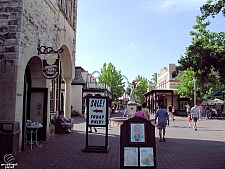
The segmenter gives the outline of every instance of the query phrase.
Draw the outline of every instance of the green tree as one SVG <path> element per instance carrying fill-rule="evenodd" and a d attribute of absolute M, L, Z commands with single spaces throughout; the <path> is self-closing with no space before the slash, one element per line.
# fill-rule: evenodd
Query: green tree
<path fill-rule="evenodd" d="M 178 76 L 178 79 L 181 85 L 176 88 L 178 89 L 174 91 L 174 93 L 179 94 L 180 94 L 182 98 L 188 98 L 193 99 L 194 97 L 194 83 L 195 71 L 194 73 L 193 68 L 188 68 L 188 69 L 183 71 L 182 74 Z M 199 91 L 198 87 L 196 90 L 197 91 Z M 198 86 L 197 84 L 196 86 Z"/>
<path fill-rule="evenodd" d="M 121 71 L 117 71 L 114 65 L 111 63 L 108 64 L 104 63 L 102 68 L 101 69 L 101 75 L 99 77 L 99 81 L 100 83 L 104 83 L 108 84 L 111 87 L 111 91 L 113 100 L 115 100 L 123 94 L 124 90 L 125 83 L 124 85 L 122 74 L 121 76 Z"/>
<path fill-rule="evenodd" d="M 184 71 L 180 74 L 182 75 L 178 75 L 178 79 L 181 84 L 178 88 L 177 86 L 177 90 L 173 91 L 177 94 L 180 94 L 182 98 L 188 98 L 193 99 L 194 97 L 194 79 L 192 78 L 196 77 L 196 73 L 193 70 L 193 68 L 186 68 L 188 69 Z M 202 81 L 206 81 L 207 80 L 202 80 L 203 77 L 199 76 L 200 77 L 196 78 L 196 99 L 199 101 L 201 101 L 207 98 L 207 96 L 213 92 L 221 87 L 219 84 L 219 80 L 218 76 L 213 77 L 213 79 L 208 76 L 207 79 L 208 82 L 206 83 L 202 83 Z"/>
<path fill-rule="evenodd" d="M 188 68 L 192 67 L 194 72 L 195 72 L 197 77 L 202 80 L 202 84 L 208 82 L 208 77 L 213 78 L 216 76 L 220 77 L 219 78 L 221 83 L 225 83 L 225 71 L 223 70 L 223 66 L 225 62 L 225 33 L 223 32 L 218 33 L 207 30 L 206 29 L 207 26 L 210 25 L 210 22 L 203 23 L 202 19 L 201 19 L 198 15 L 196 20 L 197 24 L 192 27 L 197 31 L 191 31 L 190 34 L 192 37 L 192 44 L 186 48 L 185 56 L 181 56 L 180 60 L 178 61 L 179 65 L 177 69 L 176 73 L 173 73 L 173 77 L 175 74 L 176 76 L 179 71 L 183 71 L 187 69 Z"/>
<path fill-rule="evenodd" d="M 129 94 L 130 94 L 131 90 L 131 88 L 127 87 L 125 90 L 126 93 Z"/>
<path fill-rule="evenodd" d="M 225 0 L 208 0 L 206 4 L 201 7 L 202 16 L 196 16 L 196 22 L 197 24 L 193 26 L 194 31 L 191 31 L 190 34 L 192 37 L 192 44 L 186 48 L 185 56 L 181 56 L 180 60 L 178 61 L 179 65 L 176 69 L 176 71 L 172 73 L 173 77 L 178 75 L 178 73 L 187 70 L 190 68 L 194 71 L 197 78 L 197 86 L 199 87 L 197 92 L 197 96 L 204 98 L 211 93 L 216 90 L 224 86 L 225 78 L 225 71 L 223 70 L 223 66 L 225 62 L 225 32 L 211 32 L 206 29 L 211 23 L 208 21 L 204 21 L 210 14 L 213 18 L 222 11 L 223 16 L 225 12 Z"/>
<path fill-rule="evenodd" d="M 222 13 L 222 15 L 225 16 L 225 0 L 208 0 L 206 4 L 204 4 L 201 8 L 200 6 L 200 10 L 202 14 L 202 19 L 206 19 L 207 17 L 211 15 L 214 19 L 215 15 L 216 15 L 220 13 L 221 11 Z"/>
<path fill-rule="evenodd" d="M 140 82 L 136 88 L 134 90 L 134 95 L 137 103 L 140 103 L 145 102 L 145 97 L 142 95 L 147 92 L 148 86 L 148 80 L 145 78 L 139 75 L 138 75 L 135 80 L 135 81 Z"/>
<path fill-rule="evenodd" d="M 152 79 L 148 81 L 149 85 L 149 89 L 152 90 L 150 89 L 155 89 L 157 84 L 157 73 L 155 73 L 152 75 Z"/>

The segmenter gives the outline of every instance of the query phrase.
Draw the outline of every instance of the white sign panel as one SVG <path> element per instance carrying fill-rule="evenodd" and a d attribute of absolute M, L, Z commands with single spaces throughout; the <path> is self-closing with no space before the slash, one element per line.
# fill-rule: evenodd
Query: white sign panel
<path fill-rule="evenodd" d="M 90 98 L 89 101 L 89 125 L 106 125 L 106 118 L 107 108 L 107 104 L 106 99 L 92 98 Z"/>

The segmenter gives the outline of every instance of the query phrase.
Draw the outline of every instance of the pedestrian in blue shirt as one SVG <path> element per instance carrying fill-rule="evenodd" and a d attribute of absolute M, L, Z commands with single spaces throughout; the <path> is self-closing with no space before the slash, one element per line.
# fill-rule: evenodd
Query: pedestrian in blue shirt
<path fill-rule="evenodd" d="M 155 117 L 155 124 L 158 119 L 157 126 L 159 130 L 159 135 L 160 139 L 159 140 L 160 142 L 164 141 L 165 143 L 165 139 L 166 127 L 167 121 L 169 117 L 168 113 L 166 109 L 164 109 L 164 105 L 162 104 L 160 105 L 160 109 L 157 110 Z"/>

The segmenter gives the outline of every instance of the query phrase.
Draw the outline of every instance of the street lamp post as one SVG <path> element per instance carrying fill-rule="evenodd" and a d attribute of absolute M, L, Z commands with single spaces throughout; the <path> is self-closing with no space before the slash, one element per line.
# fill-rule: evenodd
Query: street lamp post
<path fill-rule="evenodd" d="M 222 91 L 223 96 L 223 100 L 224 102 L 224 98 L 225 90 Z"/>
<path fill-rule="evenodd" d="M 222 111 L 221 109 L 222 114 L 221 117 L 223 114 L 223 112 L 225 108 L 224 107 L 224 103 L 222 106 Z M 224 100 L 225 90 L 222 91 L 223 97 L 223 102 Z"/>
<path fill-rule="evenodd" d="M 197 78 L 193 77 L 194 87 L 194 105 L 196 105 L 196 79 Z"/>
<path fill-rule="evenodd" d="M 196 82 L 197 78 L 195 77 L 193 77 L 194 87 L 194 105 L 198 104 L 197 103 L 196 98 Z M 199 115 L 198 116 L 200 120 L 201 118 L 201 111 L 199 109 Z"/>

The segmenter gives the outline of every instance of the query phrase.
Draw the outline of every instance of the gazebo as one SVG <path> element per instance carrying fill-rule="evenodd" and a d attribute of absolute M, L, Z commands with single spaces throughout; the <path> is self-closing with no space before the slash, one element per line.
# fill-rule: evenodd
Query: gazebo
<path fill-rule="evenodd" d="M 223 105 L 224 103 L 224 101 L 219 99 L 215 99 L 213 100 L 209 99 L 207 100 L 202 102 L 202 105 Z"/>

